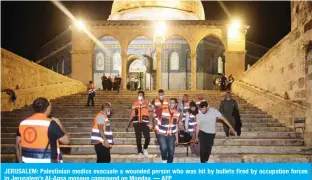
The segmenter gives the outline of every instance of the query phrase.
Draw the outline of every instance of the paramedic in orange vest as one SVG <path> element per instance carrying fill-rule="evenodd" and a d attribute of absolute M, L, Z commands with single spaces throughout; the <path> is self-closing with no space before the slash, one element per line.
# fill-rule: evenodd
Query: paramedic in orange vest
<path fill-rule="evenodd" d="M 161 112 L 164 107 L 167 108 L 168 106 L 168 99 L 164 97 L 164 90 L 160 89 L 158 92 L 158 98 L 155 98 L 152 102 L 152 104 L 151 102 L 153 108 L 156 115 L 160 117 L 161 116 Z"/>
<path fill-rule="evenodd" d="M 35 112 L 36 113 L 22 121 L 19 126 L 16 137 L 16 144 L 15 149 L 17 161 L 21 163 L 62 163 L 62 156 L 60 150 L 59 143 L 64 144 L 69 144 L 70 140 L 68 134 L 59 119 L 55 118 L 49 118 L 51 111 L 51 104 L 46 98 L 40 97 L 35 100 L 32 105 Z"/>
<path fill-rule="evenodd" d="M 155 128 L 157 140 L 160 147 L 162 162 L 165 163 L 171 163 L 173 162 L 175 147 L 178 143 L 178 133 L 177 133 L 179 129 L 178 125 L 179 121 L 179 114 L 176 108 L 177 108 L 177 99 L 173 98 L 171 98 L 168 107 L 164 107 L 162 111 L 161 118 L 156 117 L 156 124 Z"/>
<path fill-rule="evenodd" d="M 91 136 L 91 144 L 93 144 L 97 155 L 97 163 L 110 163 L 111 159 L 110 150 L 113 144 L 114 144 L 112 131 L 111 126 L 109 119 L 108 119 L 111 114 L 112 110 L 111 104 L 107 102 L 108 103 L 104 103 L 101 107 L 102 110 L 96 115 L 93 121 L 93 126 Z"/>
<path fill-rule="evenodd" d="M 150 121 L 150 113 L 152 109 L 151 110 L 150 104 L 148 100 L 145 100 L 145 95 L 144 91 L 138 91 L 138 100 L 133 103 L 132 108 L 132 109 L 129 120 L 129 124 L 127 128 L 126 127 L 126 131 L 128 131 L 128 129 L 132 123 L 135 131 L 138 154 L 138 157 L 142 157 L 142 155 L 147 156 L 148 154 L 148 148 L 150 141 L 150 128 L 152 127 L 152 123 Z M 142 137 L 142 133 L 143 133 L 145 140 L 144 146 L 142 151 L 142 146 L 141 141 Z"/>
<path fill-rule="evenodd" d="M 201 102 L 205 102 L 205 101 L 202 94 L 198 94 L 196 99 L 195 102 L 197 106 L 198 109 Z"/>
<path fill-rule="evenodd" d="M 178 110 L 181 114 L 180 113 L 181 117 L 181 121 L 180 128 L 183 128 L 184 130 L 185 124 L 186 113 L 187 113 L 189 109 L 190 100 L 189 102 L 188 95 L 186 94 L 184 94 L 182 98 L 181 96 L 179 99 Z"/>
<path fill-rule="evenodd" d="M 93 105 L 94 107 L 94 103 L 95 91 L 95 86 L 92 82 L 92 81 L 89 82 L 88 93 L 88 99 L 87 106 L 89 106 L 90 104 L 90 100 L 91 102 L 92 107 Z"/>

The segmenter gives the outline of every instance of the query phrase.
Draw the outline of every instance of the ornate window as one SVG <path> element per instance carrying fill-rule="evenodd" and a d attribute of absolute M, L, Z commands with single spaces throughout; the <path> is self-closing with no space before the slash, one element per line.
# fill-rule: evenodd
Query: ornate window
<path fill-rule="evenodd" d="M 171 52 L 170 59 L 170 70 L 179 70 L 179 56 L 177 52 L 173 52 L 172 54 Z"/>
<path fill-rule="evenodd" d="M 218 57 L 218 73 L 223 73 L 223 62 L 222 57 Z"/>
<path fill-rule="evenodd" d="M 95 62 L 96 64 L 96 70 L 104 70 L 104 56 L 102 52 L 98 52 L 100 53 L 97 53 Z"/>
<path fill-rule="evenodd" d="M 114 71 L 118 71 L 119 74 L 121 70 L 121 56 L 119 52 L 115 52 L 113 56 L 113 69 Z"/>

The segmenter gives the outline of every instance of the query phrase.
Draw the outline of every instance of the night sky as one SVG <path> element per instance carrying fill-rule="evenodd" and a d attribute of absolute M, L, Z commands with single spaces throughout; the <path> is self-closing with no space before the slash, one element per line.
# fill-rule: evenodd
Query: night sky
<path fill-rule="evenodd" d="M 63 13 L 50 2 L 23 2 L 9 1 L 5 2 L 1 1 L 1 47 L 11 51 L 30 60 L 35 60 L 36 52 L 41 46 L 69 27 L 70 21 Z M 241 17 L 250 28 L 247 34 L 247 40 L 264 46 L 269 48 L 274 45 L 290 31 L 290 26 L 291 22 L 290 15 L 290 2 L 272 2 L 268 1 L 256 2 L 240 2 L 226 1 L 224 3 L 233 17 Z M 112 3 L 111 1 L 105 1 L 85 2 L 79 1 L 77 2 L 69 1 L 63 3 L 72 13 L 73 15 L 82 19 L 99 20 L 106 20 L 110 14 Z M 227 20 L 228 17 L 218 2 L 204 1 L 203 4 L 206 15 L 206 20 Z"/>

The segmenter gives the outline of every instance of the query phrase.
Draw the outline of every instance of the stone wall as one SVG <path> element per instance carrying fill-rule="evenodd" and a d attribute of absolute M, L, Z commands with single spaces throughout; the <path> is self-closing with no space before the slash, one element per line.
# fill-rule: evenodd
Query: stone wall
<path fill-rule="evenodd" d="M 298 101 L 305 104 L 306 95 L 305 94 L 305 58 L 306 51 L 302 44 L 304 38 L 297 28 L 286 36 L 272 48 L 256 63 L 252 67 L 246 71 L 241 79 L 245 82 L 252 84 L 256 86 L 272 93 L 284 97 L 293 101 Z"/>
<path fill-rule="evenodd" d="M 293 30 L 297 28 L 301 29 L 305 27 L 303 26 L 306 25 L 312 18 L 312 2 L 310 1 L 292 1 L 291 4 L 291 21 L 292 21 L 291 25 L 291 29 Z"/>
<path fill-rule="evenodd" d="M 8 111 L 19 108 L 32 103 L 35 98 L 42 96 L 51 99 L 72 94 L 81 92 L 86 91 L 86 86 L 82 82 L 71 79 L 54 72 L 46 68 L 3 49 L 1 49 L 1 90 L 8 89 L 12 89 L 16 92 L 17 99 L 14 104 L 12 104 L 9 97 L 6 93 L 2 92 L 1 95 L 1 111 Z M 18 84 L 19 89 L 15 89 Z"/>
<path fill-rule="evenodd" d="M 282 97 L 276 96 L 276 95 L 266 91 L 260 89 L 250 84 L 243 83 L 242 81 L 236 81 L 232 86 L 232 91 L 237 95 L 243 98 L 249 103 L 255 106 L 271 115 L 282 123 L 284 123 L 289 127 L 293 127 L 293 122 L 296 117 L 304 117 L 305 115 L 306 107 L 296 103 L 286 100 Z"/>
<path fill-rule="evenodd" d="M 306 64 L 306 79 L 307 97 L 306 102 L 307 102 L 306 121 L 307 122 L 306 127 L 305 140 L 305 144 L 312 147 L 312 39 L 309 44 L 307 49 Z"/>

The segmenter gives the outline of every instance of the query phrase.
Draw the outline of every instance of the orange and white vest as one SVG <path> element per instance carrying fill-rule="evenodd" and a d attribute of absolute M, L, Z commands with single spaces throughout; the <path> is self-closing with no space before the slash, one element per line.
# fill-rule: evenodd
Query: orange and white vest
<path fill-rule="evenodd" d="M 206 100 L 202 99 L 197 98 L 195 102 L 197 106 L 199 106 L 201 102 L 206 102 L 204 101 Z"/>
<path fill-rule="evenodd" d="M 171 136 L 173 134 L 177 132 L 177 128 L 179 120 L 179 114 L 177 110 L 175 108 L 170 114 L 169 108 L 164 108 L 162 112 L 162 116 L 160 120 L 157 116 L 155 119 L 157 122 L 157 124 L 155 126 L 155 130 L 157 134 L 167 135 Z"/>
<path fill-rule="evenodd" d="M 182 106 L 183 109 L 182 110 L 183 114 L 182 121 L 184 121 L 186 116 L 186 114 L 188 111 L 190 107 L 190 105 L 189 107 L 190 101 L 186 101 L 188 102 L 183 102 L 183 108 Z"/>
<path fill-rule="evenodd" d="M 91 144 L 96 144 L 104 142 L 103 138 L 101 136 L 97 122 L 97 118 L 101 115 L 104 115 L 105 120 L 104 127 L 104 134 L 109 144 L 114 144 L 113 139 L 113 134 L 111 128 L 110 122 L 106 114 L 102 111 L 100 111 L 95 117 L 93 121 L 93 125 L 91 137 Z"/>
<path fill-rule="evenodd" d="M 159 98 L 156 98 L 154 102 L 154 104 L 158 109 L 160 107 L 165 108 L 163 107 L 167 108 L 169 104 L 168 99 L 166 98 L 164 98 L 163 103 L 162 105 L 161 102 Z"/>
<path fill-rule="evenodd" d="M 95 93 L 95 85 L 93 84 L 92 83 L 89 87 L 88 93 L 91 94 L 91 93 Z"/>
<path fill-rule="evenodd" d="M 50 125 L 51 119 L 40 113 L 37 113 L 22 121 L 19 126 L 19 132 L 21 136 L 21 147 L 22 161 L 25 163 L 51 163 L 56 161 L 58 163 L 62 163 L 62 156 L 60 150 L 58 140 L 57 143 L 57 150 L 56 159 L 52 160 L 52 156 L 51 145 L 49 145 L 48 130 Z"/>
<path fill-rule="evenodd" d="M 133 103 L 132 108 L 132 112 L 131 112 L 133 119 L 131 120 L 133 124 L 134 123 L 149 123 L 149 111 L 147 107 L 149 104 L 150 103 L 146 100 L 143 101 L 145 102 L 136 101 Z M 136 116 L 136 112 L 137 110 L 137 114 Z"/>
<path fill-rule="evenodd" d="M 188 132 L 196 132 L 197 125 L 196 116 L 194 116 L 194 115 L 190 113 L 189 115 L 188 126 Z"/>

